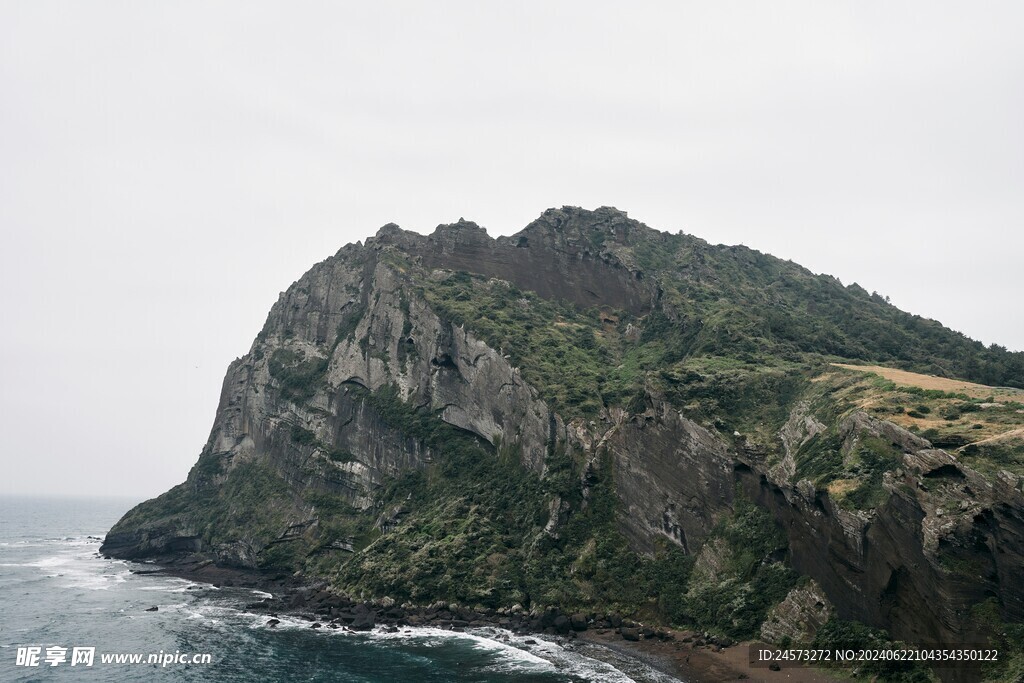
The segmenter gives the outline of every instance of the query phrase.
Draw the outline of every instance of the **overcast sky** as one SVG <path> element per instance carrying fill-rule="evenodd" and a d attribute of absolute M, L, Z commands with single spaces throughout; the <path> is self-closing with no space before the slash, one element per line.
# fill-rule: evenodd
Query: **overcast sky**
<path fill-rule="evenodd" d="M 1024 248 L 1024 3 L 912 2 L 432 2 L 0 2 L 0 444 L 2 493 L 123 494 L 142 500 L 183 480 L 209 434 L 226 365 L 247 351 L 277 295 L 314 263 L 392 221 L 420 233 L 465 216 L 497 235 L 516 232 L 548 207 L 612 205 L 660 230 L 683 230 L 716 243 L 742 243 L 889 296 L 893 303 L 988 342 L 1024 350 L 1024 283 L 1019 266 Z"/>

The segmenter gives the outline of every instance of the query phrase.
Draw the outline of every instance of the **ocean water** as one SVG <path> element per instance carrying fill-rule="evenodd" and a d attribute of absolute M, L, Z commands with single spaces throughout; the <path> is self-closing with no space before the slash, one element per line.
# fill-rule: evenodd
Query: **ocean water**
<path fill-rule="evenodd" d="M 276 628 L 266 627 L 267 616 L 245 611 L 244 605 L 267 595 L 246 588 L 218 588 L 168 576 L 131 573 L 152 566 L 104 559 L 97 553 L 102 536 L 135 501 L 103 499 L 0 498 L 0 681 L 68 680 L 73 681 L 332 681 L 346 682 L 437 681 L 521 682 L 594 681 L 621 683 L 676 680 L 635 661 L 595 646 L 531 636 L 537 644 L 526 644 L 527 638 L 489 627 L 460 633 L 431 628 L 407 628 L 392 634 L 379 631 L 358 634 L 326 629 L 310 629 L 308 621 L 284 617 Z M 209 663 L 188 661 L 208 654 Z M 89 647 L 93 649 L 91 666 L 87 664 Z M 83 648 L 75 664 L 75 648 Z"/>

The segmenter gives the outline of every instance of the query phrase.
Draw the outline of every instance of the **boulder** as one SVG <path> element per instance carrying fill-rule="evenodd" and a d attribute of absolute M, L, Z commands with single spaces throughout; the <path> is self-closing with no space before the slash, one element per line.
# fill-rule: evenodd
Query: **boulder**
<path fill-rule="evenodd" d="M 641 640 L 641 634 L 639 629 L 635 628 L 626 627 L 622 627 L 620 631 L 622 638 L 626 640 L 635 642 Z"/>

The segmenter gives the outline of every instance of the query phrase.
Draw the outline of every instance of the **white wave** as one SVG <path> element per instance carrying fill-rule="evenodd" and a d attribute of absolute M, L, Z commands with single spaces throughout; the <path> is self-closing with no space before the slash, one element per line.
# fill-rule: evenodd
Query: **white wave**
<path fill-rule="evenodd" d="M 67 587 L 76 588 L 82 588 L 90 590 L 109 590 L 111 583 L 110 579 L 101 575 L 78 574 L 79 575 L 63 575 L 60 577 L 66 580 L 62 583 Z"/>
<path fill-rule="evenodd" d="M 560 652 L 564 658 L 569 671 L 573 671 L 573 662 L 577 662 L 576 669 L 589 680 L 600 681 L 619 681 L 634 680 L 649 683 L 681 683 L 680 679 L 655 669 L 643 661 L 596 643 L 576 640 L 567 642 Z"/>
<path fill-rule="evenodd" d="M 178 577 L 143 575 L 135 575 L 128 571 L 127 572 L 129 576 L 133 576 L 140 581 L 156 581 L 157 583 L 149 585 L 139 586 L 133 586 L 136 590 L 156 592 L 179 593 L 183 593 L 191 589 L 202 587 L 206 587 L 206 584 L 202 584 L 189 580 Z"/>
<path fill-rule="evenodd" d="M 554 665 L 547 659 L 536 655 L 525 649 L 494 639 L 499 629 L 482 629 L 471 631 L 456 631 L 427 627 L 417 627 L 415 628 L 405 628 L 393 633 L 378 629 L 369 633 L 370 637 L 379 640 L 415 640 L 418 645 L 432 647 L 449 643 L 453 640 L 467 640 L 471 642 L 474 649 L 490 652 L 502 659 L 504 664 L 512 665 L 516 668 L 526 667 L 532 670 L 554 670 Z M 508 631 L 501 633 L 511 635 Z"/>
<path fill-rule="evenodd" d="M 258 590 L 251 590 L 252 594 L 256 595 L 262 598 L 271 599 L 273 598 L 273 594 L 264 591 Z"/>
<path fill-rule="evenodd" d="M 343 629 L 331 629 L 325 625 L 316 632 L 329 636 L 367 638 L 380 641 L 407 641 L 419 647 L 442 647 L 457 639 L 471 642 L 473 648 L 491 653 L 497 660 L 491 667 L 494 672 L 519 673 L 561 672 L 575 675 L 596 683 L 637 683 L 634 679 L 613 665 L 566 649 L 557 643 L 534 635 L 518 636 L 507 630 L 491 627 L 460 631 L 429 627 L 403 627 L 393 633 L 380 627 L 371 631 L 359 632 Z M 307 619 L 281 614 L 274 618 L 278 620 L 274 627 L 269 626 L 270 615 L 237 611 L 234 616 L 248 619 L 250 629 L 273 628 L 277 630 L 311 630 L 312 622 Z M 668 682 L 677 680 L 661 674 L 637 661 L 633 668 L 645 669 L 643 680 Z M 217 623 L 205 609 L 189 618 L 203 618 Z"/>
<path fill-rule="evenodd" d="M 275 627 L 282 630 L 302 628 L 308 630 L 312 622 L 292 616 L 282 614 L 272 618 L 279 620 Z M 268 622 L 272 617 L 266 614 L 257 614 L 249 612 L 238 612 L 239 617 L 249 619 L 249 628 L 261 628 L 268 627 Z M 341 630 L 326 629 L 332 631 L 340 632 Z"/>
<path fill-rule="evenodd" d="M 587 680 L 602 683 L 635 683 L 634 679 L 612 664 L 567 649 L 557 642 L 546 639 L 535 634 L 525 635 L 517 635 L 501 629 L 487 627 L 475 631 L 480 634 L 492 638 L 496 637 L 507 641 L 507 647 L 528 653 L 532 657 L 544 660 L 550 664 L 552 668 L 560 672 L 573 674 Z"/>
<path fill-rule="evenodd" d="M 112 585 L 125 582 L 128 573 L 126 569 L 122 571 L 111 571 L 115 566 L 124 564 L 98 560 L 88 547 L 96 542 L 83 537 L 67 541 L 61 538 L 56 541 L 58 554 L 46 555 L 21 563 L 7 563 L 3 566 L 34 568 L 40 570 L 47 579 L 59 579 L 62 587 L 106 590 Z"/>
<path fill-rule="evenodd" d="M 72 558 L 65 556 L 50 556 L 48 557 L 40 558 L 22 565 L 23 566 L 40 568 L 42 569 L 55 567 L 64 565 L 69 563 Z"/>

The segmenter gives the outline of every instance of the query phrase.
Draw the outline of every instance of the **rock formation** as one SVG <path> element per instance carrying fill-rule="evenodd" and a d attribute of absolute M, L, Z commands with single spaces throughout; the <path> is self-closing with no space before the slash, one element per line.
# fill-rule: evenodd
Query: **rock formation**
<path fill-rule="evenodd" d="M 603 494 L 612 492 L 615 533 L 641 561 L 673 550 L 699 559 L 693 573 L 705 572 L 727 533 L 722 531 L 740 496 L 769 513 L 786 543 L 750 566 L 776 566 L 813 580 L 806 589 L 783 587 L 763 633 L 796 637 L 832 614 L 883 628 L 910 642 L 956 643 L 982 638 L 971 608 L 990 599 L 1005 622 L 1024 622 L 1024 496 L 1015 466 L 993 467 L 941 449 L 869 406 L 870 382 L 827 363 L 839 355 L 926 370 L 955 362 L 932 348 L 975 348 L 960 335 L 899 311 L 853 287 L 744 248 L 712 246 L 690 236 L 660 234 L 614 209 L 548 211 L 516 235 L 493 239 L 478 225 L 461 220 L 424 237 L 393 225 L 317 264 L 280 296 L 248 353 L 229 366 L 212 432 L 186 482 L 129 512 L 109 533 L 101 551 L 112 556 L 288 569 L 336 579 L 343 589 L 364 557 L 408 577 L 411 563 L 445 565 L 445 539 L 459 538 L 418 518 L 428 504 L 440 525 L 485 511 L 483 537 L 500 516 L 471 492 L 451 502 L 424 498 L 437 489 L 452 447 L 464 448 L 466 468 L 483 458 L 515 462 L 539 501 L 525 524 L 508 522 L 518 541 L 473 560 L 490 573 L 471 578 L 481 605 L 498 589 L 542 605 L 559 600 L 501 567 L 507 552 L 542 561 L 557 549 L 580 587 L 568 601 L 600 601 L 587 591 L 602 581 L 601 539 L 572 520 L 597 519 Z M 970 352 L 977 368 L 1020 367 L 1017 355 L 994 356 L 982 348 Z M 923 351 L 886 346 L 887 336 Z M 417 520 L 417 540 L 401 534 Z M 867 333 L 847 319 L 871 320 Z M 906 398 L 888 386 L 891 402 Z"/>

